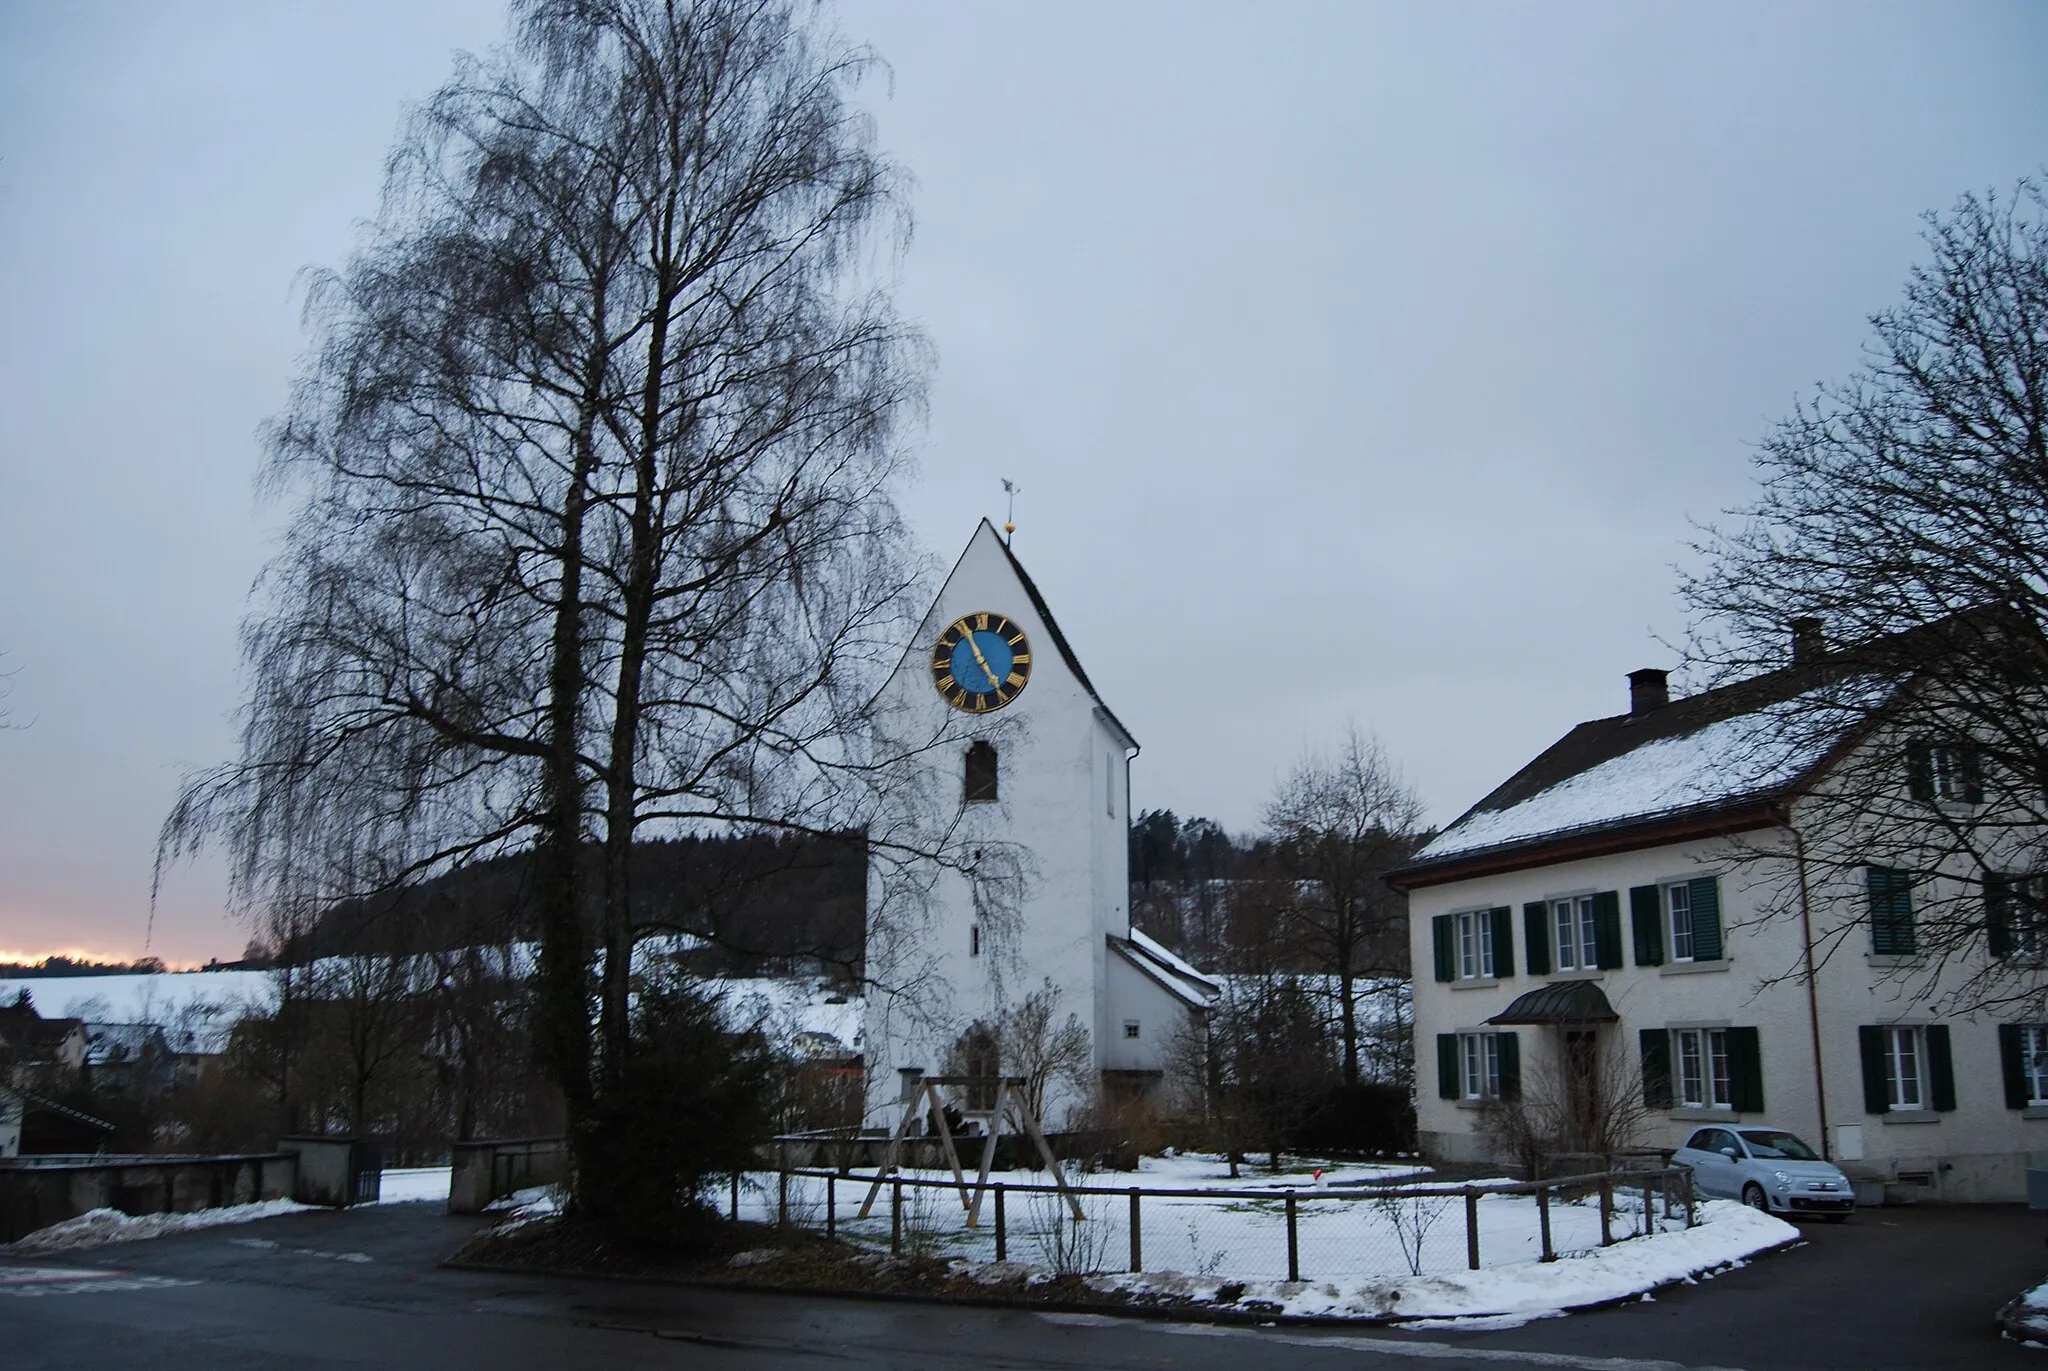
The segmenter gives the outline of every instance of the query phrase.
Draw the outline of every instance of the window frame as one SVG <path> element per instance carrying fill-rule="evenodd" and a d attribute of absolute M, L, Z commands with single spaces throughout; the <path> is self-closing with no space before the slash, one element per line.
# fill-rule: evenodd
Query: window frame
<path fill-rule="evenodd" d="M 1726 1027 L 1672 1028 L 1673 1096 L 1677 1108 L 1734 1112 L 1733 1075 Z"/>
<path fill-rule="evenodd" d="M 1689 881 L 1665 882 L 1662 887 L 1666 934 L 1669 941 L 1669 961 L 1691 963 L 1694 959 L 1694 940 L 1691 905 L 1691 889 Z"/>
<path fill-rule="evenodd" d="M 1457 1034 L 1459 1047 L 1460 1099 L 1480 1102 L 1500 1099 L 1500 1034 L 1484 1032 L 1461 1032 Z"/>
<path fill-rule="evenodd" d="M 1924 1028 L 1920 1025 L 1881 1025 L 1888 1112 L 1924 1113 L 1931 1109 L 1928 1053 Z M 1905 1099 L 1908 1077 L 1900 1068 L 1907 1063 L 1911 1066 L 1910 1082 L 1914 1098 L 1910 1102 Z"/>
<path fill-rule="evenodd" d="M 2048 1108 L 2048 1024 L 2024 1024 L 2017 1026 L 2020 1057 L 2020 1074 L 2025 1087 L 2025 1108 Z M 2030 1048 L 2030 1041 L 2036 1045 Z"/>
<path fill-rule="evenodd" d="M 1496 979 L 1498 962 L 1494 945 L 1494 926 L 1493 909 L 1487 908 L 1452 913 L 1453 965 L 1456 980 Z"/>
<path fill-rule="evenodd" d="M 1598 971 L 1598 935 L 1594 893 L 1552 897 L 1549 901 L 1549 929 L 1552 941 L 1551 960 L 1553 973 Z M 1572 960 L 1569 965 L 1566 960 L 1568 952 Z"/>

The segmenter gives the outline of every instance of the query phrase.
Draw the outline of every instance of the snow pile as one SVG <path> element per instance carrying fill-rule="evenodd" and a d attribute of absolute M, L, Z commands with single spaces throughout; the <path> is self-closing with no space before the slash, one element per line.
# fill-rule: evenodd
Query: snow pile
<path fill-rule="evenodd" d="M 302 1211 L 311 1207 L 286 1199 L 275 1199 L 261 1202 L 183 1213 L 131 1216 L 111 1208 L 96 1209 L 72 1219 L 33 1232 L 11 1244 L 0 1246 L 0 1254 L 23 1254 L 81 1249 L 154 1238 L 180 1232 L 245 1223 Z"/>
<path fill-rule="evenodd" d="M 520 1189 L 487 1205 L 489 1211 L 504 1214 L 496 1231 L 504 1233 L 537 1221 L 558 1217 L 564 1208 L 564 1197 L 560 1186 L 547 1185 Z"/>
<path fill-rule="evenodd" d="M 2048 1348 L 2048 1282 L 2027 1290 L 2000 1309 L 1996 1316 L 2006 1336 L 2037 1348 Z"/>
<path fill-rule="evenodd" d="M 1683 735 L 1656 739 L 1587 769 L 1504 809 L 1470 812 L 1417 853 L 1422 861 L 1602 824 L 1647 817 L 1773 789 L 1791 782 L 1817 762 L 1882 689 L 1873 683 L 1854 683 L 1721 721 Z"/>

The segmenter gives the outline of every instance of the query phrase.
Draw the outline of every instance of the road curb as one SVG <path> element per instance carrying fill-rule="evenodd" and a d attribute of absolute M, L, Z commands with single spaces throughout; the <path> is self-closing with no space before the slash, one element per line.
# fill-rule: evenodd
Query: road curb
<path fill-rule="evenodd" d="M 1194 1323 L 1249 1327 L 1361 1328 L 1435 1324 L 1453 1320 L 1547 1317 L 1553 1313 L 1580 1314 L 1637 1303 L 1647 1295 L 1687 1285 L 1802 1246 L 1806 1242 L 1803 1233 L 1745 1256 L 1625 1294 L 1531 1313 L 1517 1312 L 1404 1315 L 1301 1315 L 1198 1304 L 1161 1306 L 1065 1300 L 1040 1300 L 908 1291 L 883 1291 L 636 1275 L 562 1268 L 446 1260 L 439 1264 L 442 1269 L 498 1275 L 535 1275 L 709 1290 L 738 1290 L 746 1292 L 1052 1313 L 1083 1314 L 1156 1322 Z"/>

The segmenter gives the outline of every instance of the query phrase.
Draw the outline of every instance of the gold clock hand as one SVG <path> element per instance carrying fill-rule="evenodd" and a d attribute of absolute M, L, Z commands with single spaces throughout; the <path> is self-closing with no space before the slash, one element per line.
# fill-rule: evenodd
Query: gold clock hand
<path fill-rule="evenodd" d="M 974 632 L 969 630 L 965 639 L 974 658 L 989 682 L 988 690 L 995 690 L 1000 684 L 995 674 L 980 650 L 976 642 Z"/>

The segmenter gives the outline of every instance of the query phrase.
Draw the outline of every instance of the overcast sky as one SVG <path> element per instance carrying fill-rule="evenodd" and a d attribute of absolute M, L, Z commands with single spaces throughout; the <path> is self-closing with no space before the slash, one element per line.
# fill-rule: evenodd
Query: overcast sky
<path fill-rule="evenodd" d="M 877 47 L 893 74 L 869 89 L 885 146 L 914 174 L 916 227 L 898 298 L 935 340 L 939 364 L 907 509 L 935 560 L 949 564 L 984 513 L 1002 520 L 1001 476 L 1020 483 L 1016 545 L 1106 699 L 1140 738 L 1134 801 L 1251 829 L 1279 774 L 1352 721 L 1381 735 L 1438 822 L 1449 820 L 1574 722 L 1624 709 L 1627 670 L 1668 664 L 1686 623 L 1671 590 L 1693 524 L 1749 497 L 1754 440 L 1815 381 L 1843 374 L 1919 252 L 1917 215 L 2048 163 L 2048 7 L 2023 3 L 1763 5 L 970 4 L 859 0 L 837 11 L 845 36 Z M 257 425 L 278 409 L 302 352 L 297 272 L 341 260 L 375 200 L 401 110 L 446 79 L 454 52 L 499 42 L 506 20 L 493 0 L 369 0 L 316 4 L 72 1 L 0 6 L 0 630 L 16 731 L 0 735 L 0 955 L 70 949 L 126 958 L 144 950 L 154 835 L 184 770 L 229 757 L 239 684 L 236 631 L 280 514 L 256 499 Z M 223 915 L 221 870 L 204 862 L 171 877 L 150 946 L 175 962 L 236 954 L 247 933 Z"/>

